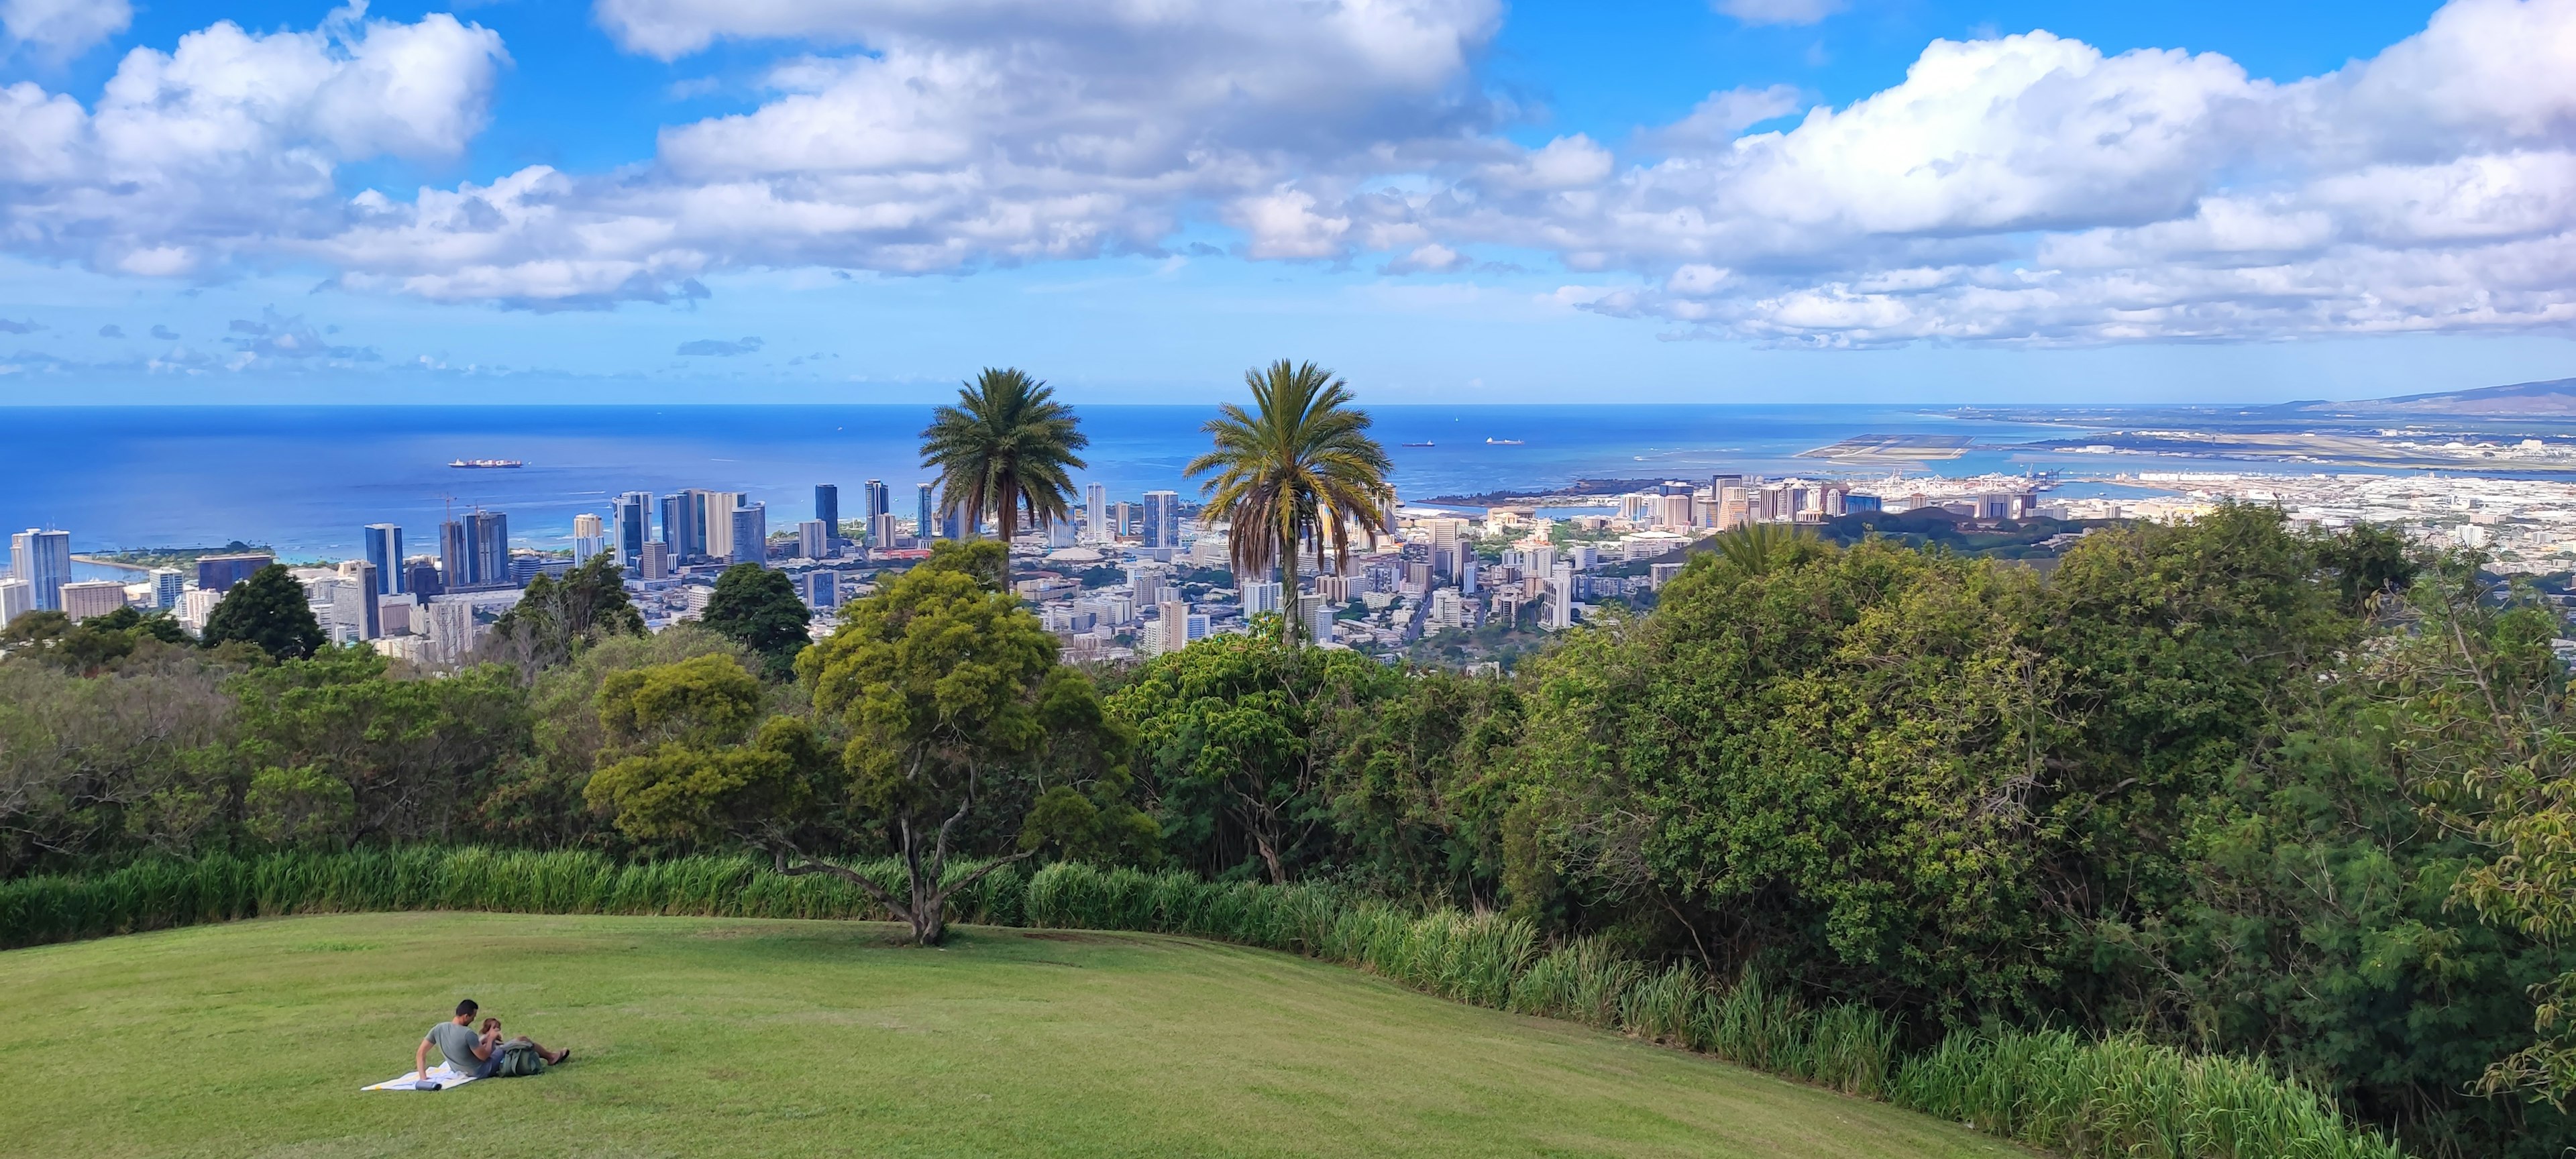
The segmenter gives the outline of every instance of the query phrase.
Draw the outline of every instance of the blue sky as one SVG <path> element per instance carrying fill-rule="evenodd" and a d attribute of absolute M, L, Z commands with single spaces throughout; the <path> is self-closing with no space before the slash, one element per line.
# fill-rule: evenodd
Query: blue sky
<path fill-rule="evenodd" d="M 0 84 L 0 403 L 212 401 L 902 401 L 933 397 L 982 364 L 1022 364 L 1086 401 L 1187 401 L 1232 394 L 1242 367 L 1282 355 L 1326 361 L 1378 401 L 2196 401 L 2358 396 L 2576 376 L 2576 0 L 2136 5 L 1799 0 L 1594 4 L 1453 1 L 629 0 L 368 5 L 0 0 L 8 53 Z"/>

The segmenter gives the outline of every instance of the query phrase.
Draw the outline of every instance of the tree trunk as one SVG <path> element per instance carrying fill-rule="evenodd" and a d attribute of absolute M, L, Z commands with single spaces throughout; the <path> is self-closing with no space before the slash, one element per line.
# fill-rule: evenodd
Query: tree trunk
<path fill-rule="evenodd" d="M 1282 544 L 1279 554 L 1283 587 L 1282 601 L 1285 623 L 1283 627 L 1282 643 L 1284 647 L 1295 648 L 1302 626 L 1303 610 L 1298 588 L 1296 550 L 1298 544 L 1292 538 Z"/>

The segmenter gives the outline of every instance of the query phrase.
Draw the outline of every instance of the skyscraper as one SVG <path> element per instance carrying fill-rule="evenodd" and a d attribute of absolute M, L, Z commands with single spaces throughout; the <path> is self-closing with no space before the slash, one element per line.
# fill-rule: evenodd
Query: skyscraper
<path fill-rule="evenodd" d="M 274 562 L 274 557 L 266 552 L 200 556 L 197 561 L 197 580 L 199 589 L 219 593 L 229 592 L 233 586 L 248 579 L 258 571 Z"/>
<path fill-rule="evenodd" d="M 152 606 L 163 611 L 177 608 L 184 591 L 184 576 L 177 568 L 156 568 L 151 571 L 152 593 Z"/>
<path fill-rule="evenodd" d="M 374 568 L 379 595 L 399 594 L 405 591 L 402 563 L 404 559 L 402 528 L 389 522 L 365 525 L 362 531 L 365 558 Z"/>
<path fill-rule="evenodd" d="M 1149 548 L 1174 548 L 1178 547 L 1179 517 L 1177 492 L 1168 490 L 1146 492 L 1144 498 L 1143 546 Z"/>
<path fill-rule="evenodd" d="M 1111 542 L 1116 536 L 1108 529 L 1107 522 L 1109 514 L 1105 485 L 1097 481 L 1087 484 L 1085 495 L 1085 535 L 1090 542 L 1097 543 Z"/>
<path fill-rule="evenodd" d="M 688 549 L 696 542 L 689 533 L 691 521 L 690 516 L 691 503 L 687 496 L 674 494 L 661 499 L 662 542 L 671 561 L 676 562 L 686 557 Z"/>
<path fill-rule="evenodd" d="M 619 496 L 612 512 L 614 525 L 611 532 L 621 564 L 631 570 L 638 565 L 644 543 L 651 539 L 652 497 L 649 492 L 631 491 Z"/>
<path fill-rule="evenodd" d="M 477 584 L 500 584 L 512 581 L 507 520 L 505 513 L 476 510 L 466 517 L 465 524 L 470 582 Z"/>
<path fill-rule="evenodd" d="M 734 532 L 734 511 L 742 505 L 741 493 L 692 489 L 687 492 L 696 538 L 695 554 L 721 560 L 730 560 L 737 555 Z"/>
<path fill-rule="evenodd" d="M 440 558 L 444 587 L 450 589 L 466 587 L 473 584 L 474 561 L 472 548 L 465 524 L 462 520 L 450 519 L 441 523 L 440 540 Z"/>
<path fill-rule="evenodd" d="M 606 541 L 603 522 L 597 514 L 581 513 L 574 517 L 574 566 L 585 565 L 591 558 L 606 552 Z"/>
<path fill-rule="evenodd" d="M 799 554 L 806 559 L 824 559 L 831 549 L 832 538 L 826 529 L 831 525 L 819 517 L 799 523 Z"/>
<path fill-rule="evenodd" d="M 865 483 L 866 515 L 870 519 L 891 513 L 889 488 L 881 480 L 871 479 Z"/>
<path fill-rule="evenodd" d="M 1243 613 L 1247 618 L 1263 614 L 1275 614 L 1282 610 L 1283 585 L 1277 580 L 1256 580 L 1242 583 L 1241 590 Z"/>
<path fill-rule="evenodd" d="M 765 503 L 741 503 L 727 513 L 728 538 L 730 542 L 729 560 L 734 564 L 751 563 L 765 566 L 767 561 L 767 531 Z"/>
<path fill-rule="evenodd" d="M 898 526 L 898 518 L 890 513 L 880 513 L 870 518 L 867 533 L 871 549 L 880 551 L 895 548 L 902 536 Z"/>
<path fill-rule="evenodd" d="M 826 529 L 822 547 L 823 554 L 811 554 L 809 558 L 822 559 L 834 553 L 834 546 L 840 534 L 840 513 L 837 484 L 818 484 L 815 488 L 814 518 L 823 523 Z"/>
<path fill-rule="evenodd" d="M 917 503 L 918 509 L 915 535 L 921 546 L 927 546 L 927 541 L 936 534 L 934 488 L 932 482 L 917 483 Z"/>
<path fill-rule="evenodd" d="M 333 620 L 341 632 L 362 640 L 376 639 L 382 636 L 380 614 L 380 585 L 376 577 L 374 564 L 370 561 L 352 560 L 341 565 L 342 582 L 335 590 L 332 601 Z"/>
<path fill-rule="evenodd" d="M 30 586 L 34 610 L 63 611 L 62 588 L 70 580 L 71 564 L 68 532 L 32 528 L 11 537 L 10 575 Z"/>
<path fill-rule="evenodd" d="M 658 540 L 647 541 L 639 555 L 637 573 L 639 578 L 646 580 L 660 580 L 669 578 L 671 565 L 669 546 Z"/>

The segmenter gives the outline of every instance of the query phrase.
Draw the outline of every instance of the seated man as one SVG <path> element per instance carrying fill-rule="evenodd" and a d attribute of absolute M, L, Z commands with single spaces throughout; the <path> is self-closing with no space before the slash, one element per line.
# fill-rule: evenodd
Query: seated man
<path fill-rule="evenodd" d="M 506 1043 L 501 1040 L 498 1020 L 489 1020 L 479 1035 L 470 1025 L 479 1007 L 472 999 L 459 1002 L 454 1017 L 431 1028 L 416 1051 L 415 1069 L 418 1079 L 427 1079 L 427 1053 L 435 1045 L 451 1070 L 472 1077 L 511 1077 L 542 1072 L 544 1066 L 558 1064 L 569 1058 L 569 1050 L 550 1051 L 523 1037 Z M 512 1060 L 513 1053 L 521 1056 L 515 1065 Z"/>

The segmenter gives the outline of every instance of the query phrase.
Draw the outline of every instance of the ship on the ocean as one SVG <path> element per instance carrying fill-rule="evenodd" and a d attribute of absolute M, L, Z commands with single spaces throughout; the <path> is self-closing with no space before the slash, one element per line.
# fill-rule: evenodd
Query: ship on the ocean
<path fill-rule="evenodd" d="M 1424 441 L 1420 442 L 1408 442 L 1400 444 L 1402 447 L 1413 448 L 1428 448 L 1437 445 L 1432 441 Z"/>
<path fill-rule="evenodd" d="M 506 459 L 456 459 L 447 464 L 452 468 L 467 469 L 488 469 L 519 468 L 525 465 L 523 461 Z"/>

